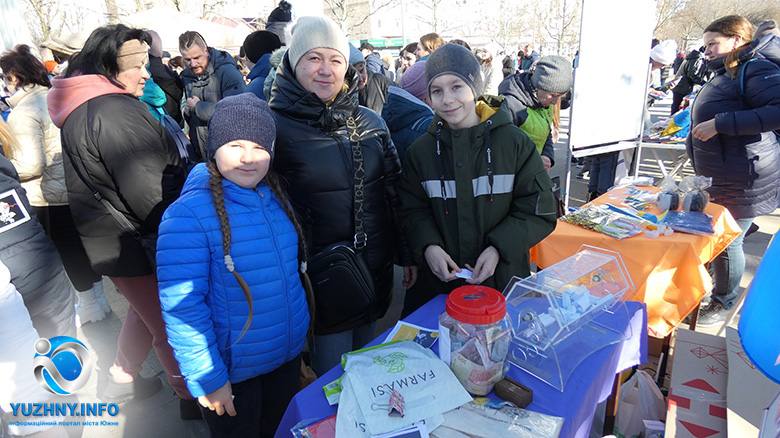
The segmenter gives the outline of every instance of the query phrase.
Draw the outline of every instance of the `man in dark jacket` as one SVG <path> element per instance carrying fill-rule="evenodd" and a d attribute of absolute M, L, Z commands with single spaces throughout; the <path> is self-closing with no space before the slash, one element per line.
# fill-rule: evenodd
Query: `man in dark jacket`
<path fill-rule="evenodd" d="M 152 30 L 147 31 L 152 37 L 152 44 L 149 50 L 149 63 L 148 70 L 153 80 L 163 91 L 166 97 L 166 101 L 163 107 L 168 115 L 170 115 L 179 125 L 183 127 L 183 119 L 181 109 L 181 101 L 183 94 L 183 85 L 179 77 L 172 69 L 162 62 L 163 53 L 161 40 L 158 34 Z"/>
<path fill-rule="evenodd" d="M 368 70 L 367 62 L 363 58 L 362 54 L 350 43 L 350 64 L 358 71 L 358 90 L 359 104 L 374 110 L 377 114 L 381 114 L 388 94 L 388 87 L 396 84 L 392 81 L 383 75 L 374 73 Z"/>
<path fill-rule="evenodd" d="M 395 79 L 388 63 L 381 58 L 378 54 L 374 52 L 375 49 L 373 45 L 367 42 L 363 42 L 360 46 L 360 51 L 365 60 L 366 68 L 369 72 L 387 77 L 391 81 Z"/>
<path fill-rule="evenodd" d="M 539 53 L 535 51 L 532 44 L 527 44 L 524 48 L 523 52 L 518 53 L 519 58 L 521 56 L 519 69 L 521 72 L 530 70 L 533 65 L 538 61 L 540 56 Z"/>
<path fill-rule="evenodd" d="M 707 79 L 708 73 L 702 47 L 701 49 L 692 49 L 686 56 L 678 71 L 678 75 L 682 76 L 679 83 L 672 89 L 673 95 L 673 101 L 671 107 L 671 115 L 677 112 L 685 96 L 691 93 L 696 85 L 703 85 Z"/>
<path fill-rule="evenodd" d="M 227 53 L 207 46 L 205 41 L 199 33 L 192 31 L 188 31 L 179 36 L 179 48 L 187 68 L 182 72 L 181 77 L 187 97 L 187 102 L 184 113 L 190 128 L 190 137 L 194 150 L 201 160 L 205 161 L 208 130 L 208 122 L 214 111 L 215 104 L 224 97 L 240 94 L 244 92 L 246 88 L 244 80 L 236 65 L 235 59 Z"/>

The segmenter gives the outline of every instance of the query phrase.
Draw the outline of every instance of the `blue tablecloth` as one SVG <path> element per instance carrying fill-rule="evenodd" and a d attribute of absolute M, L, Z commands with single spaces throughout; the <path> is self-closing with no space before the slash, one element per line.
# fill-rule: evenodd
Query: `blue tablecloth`
<path fill-rule="evenodd" d="M 625 302 L 631 319 L 631 337 L 623 342 L 600 349 L 589 356 L 574 371 L 567 381 L 564 393 L 515 367 L 510 367 L 509 376 L 533 390 L 533 401 L 526 409 L 565 418 L 560 437 L 584 438 L 588 437 L 597 405 L 608 398 L 611 392 L 615 376 L 619 372 L 647 361 L 647 316 L 645 304 L 637 302 Z M 338 365 L 296 395 L 288 407 L 274 438 L 288 438 L 292 436 L 290 429 L 302 420 L 319 420 L 337 413 L 337 406 L 329 406 L 321 387 L 343 375 L 343 369 Z M 438 331 L 438 317 L 444 310 L 447 295 L 439 295 L 404 320 L 407 322 Z M 380 344 L 388 334 L 388 330 L 368 345 Z M 438 342 L 433 347 L 435 352 L 438 348 Z"/>

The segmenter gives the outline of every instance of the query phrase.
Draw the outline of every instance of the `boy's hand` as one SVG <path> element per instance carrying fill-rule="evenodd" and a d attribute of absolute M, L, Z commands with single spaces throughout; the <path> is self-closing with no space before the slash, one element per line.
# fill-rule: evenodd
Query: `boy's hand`
<path fill-rule="evenodd" d="M 403 266 L 403 277 L 402 284 L 405 289 L 411 288 L 416 282 L 417 277 L 418 273 L 418 266 Z"/>
<path fill-rule="evenodd" d="M 494 274 L 499 258 L 499 252 L 492 246 L 488 246 L 480 255 L 474 268 L 466 264 L 467 268 L 473 271 L 472 279 L 465 281 L 470 284 L 480 284 Z"/>
<path fill-rule="evenodd" d="M 236 416 L 236 411 L 233 403 L 232 388 L 230 382 L 228 381 L 220 388 L 210 394 L 198 397 L 199 403 L 204 407 L 213 411 L 220 416 L 226 412 L 230 416 Z"/>
<path fill-rule="evenodd" d="M 541 159 L 543 163 L 545 170 L 549 173 L 552 166 L 552 162 L 550 158 L 548 156 L 542 155 L 541 154 Z"/>
<path fill-rule="evenodd" d="M 434 275 L 443 282 L 448 282 L 454 280 L 456 278 L 455 273 L 462 271 L 446 252 L 439 245 L 431 245 L 426 248 L 424 255 L 427 263 Z"/>

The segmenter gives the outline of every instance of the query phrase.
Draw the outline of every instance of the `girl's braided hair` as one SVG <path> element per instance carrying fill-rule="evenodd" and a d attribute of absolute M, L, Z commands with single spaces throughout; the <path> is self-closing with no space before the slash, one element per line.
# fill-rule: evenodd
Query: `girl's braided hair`
<path fill-rule="evenodd" d="M 213 159 L 207 165 L 210 175 L 209 183 L 214 204 L 220 224 L 223 241 L 224 259 L 228 270 L 233 274 L 244 293 L 249 306 L 249 311 L 247 319 L 238 338 L 233 344 L 237 343 L 249 329 L 253 316 L 253 301 L 250 288 L 246 282 L 234 268 L 234 264 L 230 255 L 231 239 L 231 231 L 225 206 L 222 180 L 224 178 L 217 168 L 216 163 Z M 308 256 L 302 228 L 294 213 L 289 201 L 281 179 L 273 170 L 269 168 L 265 180 L 272 192 L 279 200 L 288 218 L 292 222 L 298 237 L 298 257 L 301 262 L 305 262 Z M 300 272 L 302 281 L 306 294 L 310 312 L 310 320 L 314 321 L 314 305 L 312 288 L 308 276 L 305 272 L 305 264 L 302 263 Z M 310 324 L 309 331 L 310 336 L 312 324 Z"/>

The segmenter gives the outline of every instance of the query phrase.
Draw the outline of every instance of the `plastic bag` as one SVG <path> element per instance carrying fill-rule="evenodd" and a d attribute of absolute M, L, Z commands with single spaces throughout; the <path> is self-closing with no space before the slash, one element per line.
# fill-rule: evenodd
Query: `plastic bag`
<path fill-rule="evenodd" d="M 638 370 L 631 378 L 621 386 L 614 432 L 618 438 L 637 438 L 643 430 L 643 420 L 665 421 L 666 405 L 663 396 L 651 376 L 642 370 Z"/>
<path fill-rule="evenodd" d="M 433 438 L 458 437 L 463 436 L 483 438 L 558 438 L 563 425 L 563 418 L 543 414 L 519 408 L 506 406 L 499 409 L 495 409 L 470 403 L 444 414 L 444 424 L 430 433 Z"/>
<path fill-rule="evenodd" d="M 424 420 L 429 429 L 437 427 L 443 419 L 441 414 L 471 401 L 471 397 L 457 380 L 448 366 L 430 350 L 410 341 L 404 341 L 357 353 L 350 353 L 345 364 L 345 373 L 341 383 L 342 388 L 337 417 L 337 436 L 352 437 L 370 436 L 404 428 Z M 392 411 L 395 392 L 402 397 L 401 405 L 402 415 Z M 436 421 L 437 416 L 442 420 Z"/>
<path fill-rule="evenodd" d="M 705 209 L 710 199 L 709 193 L 705 190 L 712 185 L 712 177 L 696 176 L 688 176 L 683 178 L 680 184 L 680 188 L 684 195 L 682 203 L 683 209 L 685 211 L 693 211 L 700 212 Z"/>
<path fill-rule="evenodd" d="M 333 415 L 319 421 L 305 420 L 300 422 L 290 430 L 294 438 L 335 438 L 336 434 L 336 415 Z"/>
<path fill-rule="evenodd" d="M 641 233 L 643 230 L 637 223 L 630 218 L 622 214 L 612 211 L 607 206 L 597 206 L 589 205 L 558 219 L 563 221 L 605 234 L 616 239 L 624 239 Z"/>
<path fill-rule="evenodd" d="M 680 203 L 680 190 L 673 178 L 667 176 L 662 181 L 660 185 L 662 189 L 657 195 L 655 203 L 659 209 L 663 211 L 670 210 L 678 210 Z"/>
<path fill-rule="evenodd" d="M 662 222 L 674 230 L 698 235 L 713 235 L 715 231 L 712 225 L 712 217 L 706 213 L 700 212 L 669 211 Z"/>

